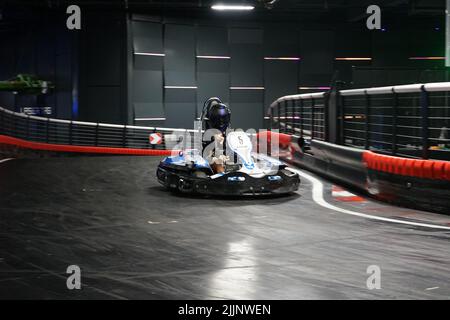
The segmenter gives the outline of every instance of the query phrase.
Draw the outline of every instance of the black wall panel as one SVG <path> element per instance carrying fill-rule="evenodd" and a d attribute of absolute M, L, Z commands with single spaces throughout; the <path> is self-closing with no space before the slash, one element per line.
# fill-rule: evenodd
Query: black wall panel
<path fill-rule="evenodd" d="M 109 13 L 110 14 L 100 17 L 97 15 L 90 15 L 86 14 L 84 19 L 85 27 L 84 31 L 80 33 L 80 44 L 81 48 L 80 59 L 80 105 L 79 118 L 84 121 L 107 121 L 113 123 L 125 123 L 128 118 L 128 110 L 126 102 L 126 95 L 127 85 L 125 75 L 125 70 L 126 26 L 122 15 Z M 95 103 L 99 104 L 97 107 Z"/>
<path fill-rule="evenodd" d="M 299 33 L 296 26 L 286 25 L 282 27 L 278 26 L 267 25 L 264 30 L 264 53 L 265 57 L 299 57 L 300 53 Z"/>
<path fill-rule="evenodd" d="M 201 115 L 203 104 L 208 98 L 215 96 L 220 97 L 224 103 L 229 103 L 230 69 L 230 59 L 209 59 L 199 58 L 197 61 L 197 117 Z M 197 28 L 197 55 L 202 56 L 210 56 L 229 57 L 228 34 L 227 28 L 217 27 L 203 27 Z"/>
<path fill-rule="evenodd" d="M 301 62 L 293 60 L 264 60 L 264 84 L 265 88 L 264 97 L 264 108 L 265 112 L 273 101 L 284 95 L 297 93 L 298 87 L 298 78 Z M 291 26 L 287 25 L 282 27 L 278 26 L 267 25 L 264 31 L 264 56 L 274 58 L 286 57 L 295 58 L 300 57 L 299 38 L 299 34 L 295 26 Z"/>
<path fill-rule="evenodd" d="M 58 87 L 55 93 L 57 110 L 56 111 L 56 117 L 64 119 L 72 119 L 72 56 L 70 50 L 64 50 L 57 51 L 56 60 L 55 81 Z"/>
<path fill-rule="evenodd" d="M 20 73 L 36 74 L 38 69 L 37 62 L 38 43 L 39 33 L 31 28 L 25 28 L 20 30 L 14 42 L 15 44 L 14 53 L 15 57 L 14 66 L 14 76 Z M 15 111 L 19 112 L 22 107 L 37 106 L 37 97 L 29 95 L 17 95 L 14 97 Z"/>
<path fill-rule="evenodd" d="M 36 73 L 37 70 L 35 62 L 37 48 L 37 35 L 38 37 L 37 30 L 29 29 L 23 30 L 16 42 L 15 65 L 15 73 Z"/>
<path fill-rule="evenodd" d="M 122 114 L 121 109 L 120 92 L 116 88 L 108 87 L 90 87 L 88 93 L 88 98 L 84 116 L 87 121 L 96 122 L 116 123 L 120 123 L 118 119 L 121 119 Z"/>
<path fill-rule="evenodd" d="M 133 86 L 134 116 L 136 118 L 159 118 L 164 117 L 163 96 L 163 57 L 147 56 L 135 56 L 134 58 Z"/>
<path fill-rule="evenodd" d="M 15 61 L 16 53 L 15 49 L 16 45 L 16 39 L 17 35 L 15 33 L 1 32 L 0 36 L 2 40 L 2 44 L 0 47 L 0 58 L 2 63 L 0 65 L 0 79 L 4 80 L 13 76 L 15 72 Z"/>
<path fill-rule="evenodd" d="M 338 30 L 335 34 L 335 56 L 340 58 L 347 57 L 372 57 L 371 42 L 371 35 L 372 31 L 364 28 L 361 28 L 356 30 L 352 29 L 344 29 Z M 335 61 L 334 67 L 339 73 L 339 80 L 349 83 L 352 81 L 353 66 L 361 67 L 362 66 L 369 66 L 373 63 L 370 61 Z"/>
<path fill-rule="evenodd" d="M 238 128 L 246 130 L 249 129 L 257 129 L 263 128 L 263 116 L 264 118 L 263 105 L 264 93 L 260 90 L 232 90 L 230 100 L 231 98 L 232 114 L 232 126 L 234 129 Z"/>
<path fill-rule="evenodd" d="M 423 81 L 422 77 L 424 74 L 421 70 L 413 69 L 410 70 L 402 68 L 397 69 L 393 68 L 389 70 L 383 69 L 372 69 L 355 69 L 353 73 L 353 84 L 355 88 L 363 88 L 377 86 L 385 86 L 402 84 L 406 84 L 419 83 Z"/>
<path fill-rule="evenodd" d="M 421 57 L 434 56 L 441 57 L 445 56 L 445 46 L 443 46 L 443 42 L 445 44 L 445 31 L 441 29 L 437 29 L 431 28 L 417 30 L 417 31 L 412 33 L 410 32 L 407 33 L 409 39 L 408 52 L 409 56 L 414 57 Z M 424 45 L 424 40 L 426 40 L 426 45 Z"/>
<path fill-rule="evenodd" d="M 196 91 L 191 89 L 165 89 L 165 110 L 166 118 L 165 126 L 172 128 L 193 128 L 194 124 L 195 116 L 196 95 Z"/>
<path fill-rule="evenodd" d="M 267 110 L 271 103 L 278 98 L 282 96 L 296 93 L 298 89 L 298 73 L 300 62 L 296 61 L 267 60 L 264 64 L 265 93 L 264 104 L 264 110 Z"/>
<path fill-rule="evenodd" d="M 133 105 L 134 119 L 142 119 L 135 122 L 140 125 L 161 125 L 161 121 L 156 122 L 141 121 L 145 118 L 164 118 L 163 87 L 163 77 L 164 57 L 134 54 L 133 59 L 132 87 L 133 91 L 132 97 Z M 163 42 L 163 25 L 159 23 L 137 21 L 133 21 L 132 25 L 134 53 L 141 53 L 160 54 L 164 53 Z"/>
<path fill-rule="evenodd" d="M 53 41 L 49 41 L 48 36 L 41 35 L 37 37 L 38 39 L 36 57 L 37 61 L 36 66 L 36 73 L 43 77 L 47 79 L 54 79 L 55 75 L 55 60 L 54 62 L 56 51 L 55 44 Z"/>
<path fill-rule="evenodd" d="M 228 32 L 227 28 L 201 26 L 197 28 L 197 54 L 203 56 L 229 56 L 228 37 Z"/>
<path fill-rule="evenodd" d="M 229 38 L 231 57 L 231 86 L 263 86 L 263 29 L 239 29 L 231 28 L 229 31 Z"/>
<path fill-rule="evenodd" d="M 133 42 L 134 52 L 147 53 L 164 53 L 162 33 L 163 35 L 163 25 L 159 23 L 146 22 L 140 21 L 132 21 Z"/>
<path fill-rule="evenodd" d="M 184 25 L 175 25 L 169 24 L 165 26 L 165 70 L 165 85 L 172 86 L 196 86 L 195 71 L 195 65 L 196 61 L 195 54 L 195 27 Z"/>
<path fill-rule="evenodd" d="M 408 45 L 409 47 L 409 37 L 408 33 L 399 29 L 394 29 L 387 32 L 377 32 L 373 33 L 373 47 L 372 58 L 373 56 L 372 66 L 377 67 L 396 67 L 407 66 L 409 62 Z M 403 39 L 400 42 L 399 39 Z"/>
<path fill-rule="evenodd" d="M 73 72 L 77 67 L 74 62 L 75 58 L 75 54 L 73 48 L 74 34 L 64 28 L 60 28 L 56 30 L 56 40 L 55 51 L 56 55 L 55 62 L 55 81 L 57 88 L 55 92 L 56 106 L 56 117 L 64 119 L 72 119 L 72 94 Z"/>
<path fill-rule="evenodd" d="M 6 92 L 0 92 L 0 98 L 1 106 L 4 108 L 15 111 L 14 110 L 15 102 L 15 97 L 12 93 Z"/>
<path fill-rule="evenodd" d="M 430 27 L 426 29 L 420 29 L 413 33 L 409 32 L 408 35 L 409 39 L 408 52 L 408 57 L 445 57 L 445 48 L 444 44 L 446 43 L 445 34 L 445 30 L 441 29 L 436 30 L 436 29 Z M 430 69 L 437 68 L 445 68 L 445 60 L 409 60 L 409 66 L 423 69 L 430 68 Z"/>
<path fill-rule="evenodd" d="M 3 61 L 0 65 L 0 80 L 5 80 L 10 78 L 15 75 L 15 57 L 16 55 L 15 50 L 17 38 L 16 34 L 12 32 L 1 32 L 0 36 L 2 40 L 2 44 L 0 47 L 0 61 Z M 14 107 L 14 97 L 13 93 L 7 92 L 0 92 L 0 105 L 7 108 L 12 110 Z"/>
<path fill-rule="evenodd" d="M 37 41 L 36 46 L 36 74 L 45 79 L 55 82 L 56 68 L 55 58 L 56 54 L 56 47 L 54 40 L 55 31 L 50 29 L 44 30 L 49 33 L 40 34 L 36 36 Z M 56 97 L 55 92 L 49 92 L 51 93 L 39 97 L 39 103 L 49 106 L 54 106 L 54 114 L 57 115 L 59 107 L 56 104 Z M 60 86 L 63 84 L 59 84 Z"/>
<path fill-rule="evenodd" d="M 365 28 L 353 29 L 343 29 L 345 28 L 337 30 L 335 34 L 335 40 L 334 44 L 335 52 L 335 57 L 371 57 L 371 41 L 373 32 Z"/>
<path fill-rule="evenodd" d="M 301 60 L 300 83 L 301 86 L 315 86 L 326 85 L 330 83 L 333 72 L 335 54 L 334 51 L 334 32 L 323 30 L 318 31 L 300 31 L 300 49 L 302 61 Z"/>
<path fill-rule="evenodd" d="M 200 116 L 205 101 L 211 97 L 219 97 L 224 103 L 229 104 L 229 87 L 230 79 L 229 70 L 230 60 L 203 59 L 199 59 L 197 63 L 197 78 L 198 83 L 197 98 L 197 116 Z"/>
<path fill-rule="evenodd" d="M 89 76 L 87 79 L 89 86 L 120 86 L 121 82 L 122 54 L 124 41 L 119 37 L 121 36 L 119 26 L 113 25 L 112 30 L 110 30 L 111 26 L 104 24 L 97 26 L 92 26 L 88 37 L 87 48 L 88 52 L 86 53 Z M 101 37 L 97 36 L 102 33 Z"/>

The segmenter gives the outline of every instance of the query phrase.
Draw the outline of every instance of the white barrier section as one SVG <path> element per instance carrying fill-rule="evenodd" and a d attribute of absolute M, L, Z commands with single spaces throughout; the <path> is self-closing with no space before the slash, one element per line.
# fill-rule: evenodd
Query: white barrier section
<path fill-rule="evenodd" d="M 416 84 L 412 84 L 392 86 L 383 87 L 363 88 L 359 89 L 341 90 L 340 93 L 342 96 L 369 95 L 385 94 L 394 93 L 417 93 L 423 90 L 427 92 L 441 92 L 450 91 L 450 82 L 436 82 L 438 83 Z"/>
<path fill-rule="evenodd" d="M 395 93 L 415 93 L 420 92 L 423 90 L 427 92 L 437 92 L 450 91 L 450 82 L 436 82 L 438 83 L 414 84 L 410 84 L 393 86 L 362 88 L 342 90 L 339 91 L 340 95 L 345 97 L 345 96 L 370 95 L 386 94 Z M 289 95 L 281 97 L 276 100 L 272 103 L 270 107 L 273 108 L 281 102 L 311 99 L 322 98 L 325 96 L 326 92 L 319 92 L 315 93 L 309 93 L 293 95 Z"/>

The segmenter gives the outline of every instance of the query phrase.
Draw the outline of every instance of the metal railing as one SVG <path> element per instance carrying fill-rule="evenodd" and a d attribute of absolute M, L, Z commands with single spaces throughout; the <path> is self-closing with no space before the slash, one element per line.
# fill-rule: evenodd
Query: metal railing
<path fill-rule="evenodd" d="M 303 138 L 327 141 L 336 141 L 341 144 L 389 154 L 417 158 L 450 160 L 450 82 L 418 84 L 359 89 L 343 90 L 334 93 L 337 98 L 330 99 L 331 92 L 323 92 L 285 96 L 276 100 L 269 108 L 270 129 L 277 129 L 282 133 L 294 134 Z M 194 130 L 135 126 L 74 121 L 32 116 L 14 112 L 0 107 L 0 135 L 6 135 L 31 141 L 65 145 L 93 146 L 143 149 L 171 149 L 183 142 L 190 143 Z M 157 144 L 150 144 L 150 135 L 159 133 L 162 140 Z"/>
<path fill-rule="evenodd" d="M 449 99 L 450 83 L 440 83 L 418 84 L 362 89 L 340 90 L 341 124 L 342 144 L 372 150 L 383 153 L 408 157 L 428 159 L 429 158 L 448 159 L 450 152 L 450 141 L 446 130 L 450 127 L 450 108 Z"/>
<path fill-rule="evenodd" d="M 185 129 L 154 127 L 146 127 L 130 125 L 124 125 L 88 122 L 74 121 L 42 117 L 34 116 L 16 112 L 0 107 L 0 134 L 28 141 L 58 145 L 67 145 L 95 147 L 162 150 L 182 150 L 202 147 L 202 135 L 204 131 L 198 122 L 194 125 L 197 129 Z M 257 131 L 249 130 L 247 132 L 253 143 L 262 142 L 257 147 L 266 150 L 265 139 L 258 140 Z M 150 136 L 158 133 L 159 143 L 151 144 Z M 278 139 L 273 138 L 272 143 L 277 144 Z"/>
<path fill-rule="evenodd" d="M 333 141 L 343 145 L 372 150 L 382 153 L 414 158 L 450 160 L 450 82 L 417 84 L 370 88 L 335 91 L 337 99 L 329 99 L 331 92 L 323 92 L 285 96 L 278 99 L 270 106 L 269 113 L 271 128 L 277 128 L 282 132 L 318 140 Z M 335 119 L 329 119 L 330 111 L 337 115 Z"/>
<path fill-rule="evenodd" d="M 32 116 L 14 112 L 0 107 L 0 135 L 5 135 L 29 141 L 62 145 L 91 146 L 121 148 L 146 149 L 154 149 L 158 150 L 171 149 L 182 142 L 185 137 L 190 137 L 193 130 L 122 125 L 73 121 Z M 157 144 L 150 144 L 150 134 L 160 133 L 162 140 Z"/>
<path fill-rule="evenodd" d="M 326 140 L 326 125 L 327 119 L 326 96 L 324 91 L 318 93 L 302 94 L 286 96 L 280 98 L 273 102 L 269 109 L 270 129 L 278 129 L 280 133 L 295 134 L 304 137 L 319 140 Z"/>

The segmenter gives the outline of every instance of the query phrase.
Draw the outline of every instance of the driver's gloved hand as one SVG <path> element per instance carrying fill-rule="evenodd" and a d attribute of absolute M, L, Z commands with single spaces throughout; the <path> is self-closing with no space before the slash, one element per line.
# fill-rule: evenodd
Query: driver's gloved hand
<path fill-rule="evenodd" d="M 215 173 L 224 173 L 225 171 L 225 166 L 226 162 L 230 159 L 228 157 L 224 155 L 221 155 L 217 157 L 213 157 L 211 160 L 211 167 Z"/>

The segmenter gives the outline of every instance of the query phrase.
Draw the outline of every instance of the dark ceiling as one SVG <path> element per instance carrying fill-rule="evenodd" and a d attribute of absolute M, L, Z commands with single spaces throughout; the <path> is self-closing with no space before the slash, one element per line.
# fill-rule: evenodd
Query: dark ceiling
<path fill-rule="evenodd" d="M 136 13 L 148 13 L 156 15 L 171 15 L 205 19 L 210 17 L 253 20 L 272 20 L 276 21 L 345 23 L 361 21 L 367 17 L 366 8 L 373 3 L 381 6 L 383 18 L 389 21 L 420 21 L 434 19 L 445 16 L 445 0 L 332 0 L 191 0 L 88 0 L 0 0 L 0 10 L 25 8 L 31 8 L 36 11 L 43 10 L 65 10 L 69 4 L 79 4 L 83 10 L 124 11 Z M 211 12 L 211 4 L 224 3 L 232 4 L 241 3 L 254 4 L 257 8 L 251 12 L 219 12 Z M 267 4 L 274 1 L 272 5 Z"/>

